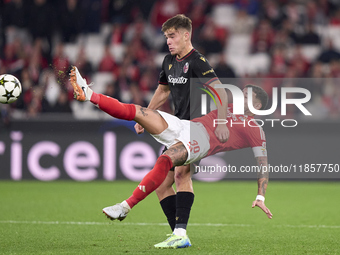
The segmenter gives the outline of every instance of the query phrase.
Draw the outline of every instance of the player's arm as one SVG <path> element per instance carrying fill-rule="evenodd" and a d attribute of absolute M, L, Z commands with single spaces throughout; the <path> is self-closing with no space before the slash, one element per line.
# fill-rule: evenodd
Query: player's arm
<path fill-rule="evenodd" d="M 194 62 L 195 66 L 193 70 L 195 73 L 207 86 L 213 95 L 214 95 L 217 106 L 218 115 L 218 119 L 227 119 L 227 115 L 228 99 L 226 91 L 224 88 L 215 88 L 216 84 L 221 84 L 213 69 L 205 58 L 203 56 L 199 58 Z M 214 132 L 216 136 L 220 142 L 226 142 L 229 137 L 229 130 L 225 124 L 218 124 Z"/>
<path fill-rule="evenodd" d="M 258 186 L 258 190 L 256 199 L 252 204 L 252 209 L 256 206 L 260 207 L 266 214 L 270 220 L 272 218 L 272 214 L 269 209 L 265 206 L 264 199 L 268 183 L 269 176 L 267 156 L 257 156 L 256 159 L 259 171 L 258 170 L 257 176 Z"/>
<path fill-rule="evenodd" d="M 167 55 L 164 59 L 162 65 L 162 69 L 159 75 L 159 84 L 148 106 L 148 108 L 152 110 L 156 110 L 161 106 L 162 106 L 169 96 L 170 92 L 170 89 L 168 85 L 168 82 L 166 74 L 164 67 L 166 62 L 167 62 L 170 55 Z"/>
<path fill-rule="evenodd" d="M 151 109 L 152 110 L 156 110 L 163 105 L 168 98 L 170 93 L 170 90 L 168 85 L 165 85 L 159 84 L 149 104 L 147 108 Z"/>
<path fill-rule="evenodd" d="M 222 83 L 218 80 L 217 80 L 213 82 L 209 85 L 218 93 L 214 93 L 215 95 L 215 100 L 217 104 L 218 119 L 227 119 L 228 97 L 225 89 L 223 88 L 215 88 L 216 85 Z M 228 127 L 224 124 L 217 124 L 217 126 L 214 132 L 216 136 L 219 140 L 221 142 L 226 142 L 229 138 L 229 132 Z"/>
<path fill-rule="evenodd" d="M 162 69 L 159 76 L 159 84 L 147 108 L 152 110 L 156 110 L 160 107 L 162 106 L 169 96 L 170 92 L 170 88 L 169 88 L 167 79 L 166 74 L 164 70 L 164 66 L 167 59 L 170 55 L 169 55 L 164 58 L 162 65 Z M 137 134 L 140 134 L 144 132 L 144 128 L 140 125 L 137 123 L 134 127 Z"/>
<path fill-rule="evenodd" d="M 159 84 L 147 108 L 152 109 L 150 110 L 155 110 L 162 106 L 168 98 L 170 93 L 170 90 L 168 85 L 165 85 Z M 137 123 L 135 126 L 135 129 L 138 135 L 144 132 L 144 128 L 141 125 Z"/>

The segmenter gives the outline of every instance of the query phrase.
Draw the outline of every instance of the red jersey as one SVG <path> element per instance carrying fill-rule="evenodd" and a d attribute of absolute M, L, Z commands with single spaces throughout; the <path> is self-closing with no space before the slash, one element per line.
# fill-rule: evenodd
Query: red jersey
<path fill-rule="evenodd" d="M 228 151 L 251 147 L 256 157 L 261 156 L 267 156 L 266 147 L 266 141 L 264 132 L 261 126 L 255 121 L 253 117 L 245 115 L 237 115 L 233 114 L 233 104 L 228 104 L 227 124 L 226 124 L 229 130 L 229 138 L 227 142 L 223 143 L 220 142 L 214 133 L 216 126 L 214 128 L 214 120 L 218 119 L 217 110 L 212 111 L 206 115 L 202 117 L 196 118 L 191 121 L 195 122 L 199 122 L 203 124 L 208 133 L 209 137 L 210 148 L 207 155 L 208 156 L 224 151 Z"/>

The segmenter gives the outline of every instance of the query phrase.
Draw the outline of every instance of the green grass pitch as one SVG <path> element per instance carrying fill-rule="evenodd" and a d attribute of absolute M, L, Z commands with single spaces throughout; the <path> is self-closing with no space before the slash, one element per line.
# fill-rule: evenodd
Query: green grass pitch
<path fill-rule="evenodd" d="M 108 221 L 100 209 L 118 202 L 130 196 L 137 183 L 125 181 L 109 182 L 88 182 L 84 183 L 68 181 L 47 182 L 27 181 L 20 182 L 0 181 L 0 254 L 204 254 L 340 254 L 340 186 L 338 182 L 270 182 L 267 191 L 266 204 L 274 215 L 270 221 L 259 208 L 252 209 L 251 205 L 257 191 L 257 182 L 253 181 L 230 181 L 214 183 L 194 182 L 195 200 L 187 231 L 193 246 L 185 249 L 169 250 L 157 250 L 152 245 L 166 239 L 166 235 L 171 232 L 154 193 L 135 207 L 124 221 Z"/>

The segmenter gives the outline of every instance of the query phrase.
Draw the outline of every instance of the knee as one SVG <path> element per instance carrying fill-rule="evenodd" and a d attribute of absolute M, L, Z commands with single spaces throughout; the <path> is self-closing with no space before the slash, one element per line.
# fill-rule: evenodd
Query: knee
<path fill-rule="evenodd" d="M 175 181 L 176 185 L 177 185 L 189 179 L 190 179 L 190 171 L 189 171 L 185 168 L 178 168 L 180 169 L 176 169 L 175 174 Z"/>
<path fill-rule="evenodd" d="M 175 181 L 176 183 L 180 181 L 182 179 L 183 179 L 184 174 L 181 172 L 180 171 L 176 171 L 175 176 Z"/>

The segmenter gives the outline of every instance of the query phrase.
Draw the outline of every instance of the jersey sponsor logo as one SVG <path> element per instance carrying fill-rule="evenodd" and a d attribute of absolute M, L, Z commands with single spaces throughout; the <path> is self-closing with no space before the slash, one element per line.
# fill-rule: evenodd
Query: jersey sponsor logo
<path fill-rule="evenodd" d="M 169 71 L 172 67 L 172 64 L 169 64 Z"/>
<path fill-rule="evenodd" d="M 183 72 L 186 73 L 187 73 L 189 68 L 189 64 L 187 61 L 183 68 Z"/>
<path fill-rule="evenodd" d="M 203 76 L 207 75 L 209 73 L 213 73 L 214 71 L 215 70 L 211 69 L 207 71 L 202 73 Z"/>
<path fill-rule="evenodd" d="M 204 57 L 200 57 L 200 58 L 203 62 L 207 62 L 206 61 Z"/>
<path fill-rule="evenodd" d="M 174 84 L 183 84 L 187 83 L 188 79 L 189 78 L 182 77 L 184 76 L 178 77 L 172 77 L 172 75 L 169 75 L 168 78 L 168 82 Z"/>

